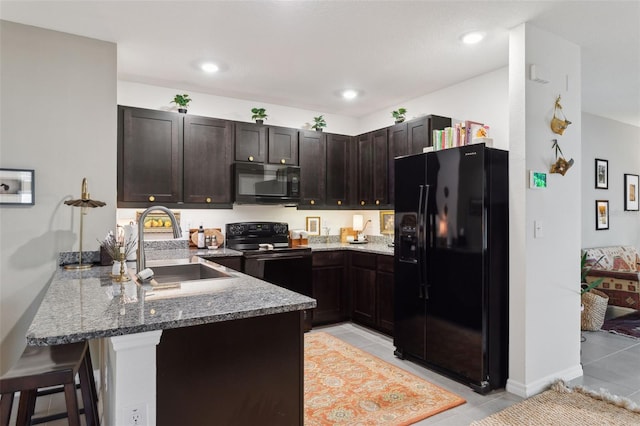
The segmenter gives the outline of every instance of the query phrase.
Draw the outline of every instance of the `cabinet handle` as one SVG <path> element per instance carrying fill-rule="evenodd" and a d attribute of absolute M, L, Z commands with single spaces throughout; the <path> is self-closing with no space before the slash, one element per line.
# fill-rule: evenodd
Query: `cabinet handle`
<path fill-rule="evenodd" d="M 207 202 L 205 203 L 211 203 L 212 199 L 209 197 L 207 197 L 205 201 Z"/>
<path fill-rule="evenodd" d="M 377 199 L 375 202 L 376 205 L 379 205 L 380 203 L 379 199 L 378 201 Z"/>
<path fill-rule="evenodd" d="M 360 203 L 363 207 L 365 205 L 365 201 L 361 201 Z"/>
<path fill-rule="evenodd" d="M 152 195 L 148 197 L 148 200 L 152 202 L 155 201 L 155 196 Z"/>
<path fill-rule="evenodd" d="M 315 203 L 314 199 L 313 201 L 312 199 L 310 202 L 311 205 L 314 205 Z"/>
<path fill-rule="evenodd" d="M 286 162 L 286 160 L 284 159 L 282 159 L 280 160 L 281 164 L 285 164 Z"/>
<path fill-rule="evenodd" d="M 254 157 L 253 156 L 249 156 L 248 159 L 249 161 L 253 161 L 254 159 Z"/>
<path fill-rule="evenodd" d="M 338 200 L 337 203 L 338 205 L 342 205 L 342 201 L 340 200 Z"/>

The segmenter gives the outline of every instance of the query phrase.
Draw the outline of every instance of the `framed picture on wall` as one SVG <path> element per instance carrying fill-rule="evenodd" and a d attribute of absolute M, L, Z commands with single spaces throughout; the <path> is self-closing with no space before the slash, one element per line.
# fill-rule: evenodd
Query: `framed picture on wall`
<path fill-rule="evenodd" d="M 596 230 L 604 230 L 609 229 L 609 200 L 596 200 Z"/>
<path fill-rule="evenodd" d="M 35 205 L 35 196 L 34 191 L 35 187 L 34 176 L 34 170 L 20 169 L 10 169 L 2 168 L 0 171 L 0 204 L 7 205 Z"/>
<path fill-rule="evenodd" d="M 639 211 L 639 175 L 628 174 L 624 174 L 624 211 Z"/>
<path fill-rule="evenodd" d="M 394 210 L 388 211 L 380 211 L 380 233 L 383 235 L 390 235 L 394 234 Z"/>
<path fill-rule="evenodd" d="M 320 235 L 320 217 L 306 217 L 306 231 L 307 231 L 309 235 Z"/>
<path fill-rule="evenodd" d="M 608 160 L 600 159 L 595 159 L 595 189 L 608 189 Z"/>

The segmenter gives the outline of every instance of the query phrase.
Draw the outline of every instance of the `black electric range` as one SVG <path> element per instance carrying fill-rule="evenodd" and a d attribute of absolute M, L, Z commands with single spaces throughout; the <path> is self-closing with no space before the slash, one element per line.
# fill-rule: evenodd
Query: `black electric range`
<path fill-rule="evenodd" d="M 243 252 L 242 272 L 271 283 L 307 296 L 312 297 L 312 266 L 311 249 L 305 246 L 289 247 L 289 232 L 287 223 L 277 222 L 243 222 L 237 223 L 225 224 L 225 234 L 226 247 Z M 304 330 L 311 330 L 312 310 L 304 310 Z"/>

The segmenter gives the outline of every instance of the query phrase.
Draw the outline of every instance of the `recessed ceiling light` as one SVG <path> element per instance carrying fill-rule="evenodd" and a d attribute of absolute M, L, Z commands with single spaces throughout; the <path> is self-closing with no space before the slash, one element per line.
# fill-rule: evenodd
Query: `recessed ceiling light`
<path fill-rule="evenodd" d="M 216 64 L 212 63 L 204 63 L 201 65 L 201 69 L 206 72 L 211 73 L 217 72 L 219 69 L 219 68 Z"/>
<path fill-rule="evenodd" d="M 350 100 L 355 98 L 358 96 L 358 92 L 356 90 L 348 89 L 349 90 L 344 90 L 342 93 L 342 97 L 345 99 Z"/>
<path fill-rule="evenodd" d="M 483 40 L 485 36 L 485 33 L 481 32 L 471 32 L 466 34 L 461 37 L 463 43 L 468 44 L 475 44 Z"/>

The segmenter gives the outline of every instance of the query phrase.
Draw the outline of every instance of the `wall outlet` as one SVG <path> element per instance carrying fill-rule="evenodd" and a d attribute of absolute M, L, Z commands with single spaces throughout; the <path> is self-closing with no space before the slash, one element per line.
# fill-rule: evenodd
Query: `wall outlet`
<path fill-rule="evenodd" d="M 126 414 L 126 418 L 129 426 L 147 426 L 147 408 L 146 404 L 138 406 L 130 406 L 125 409 Z"/>

